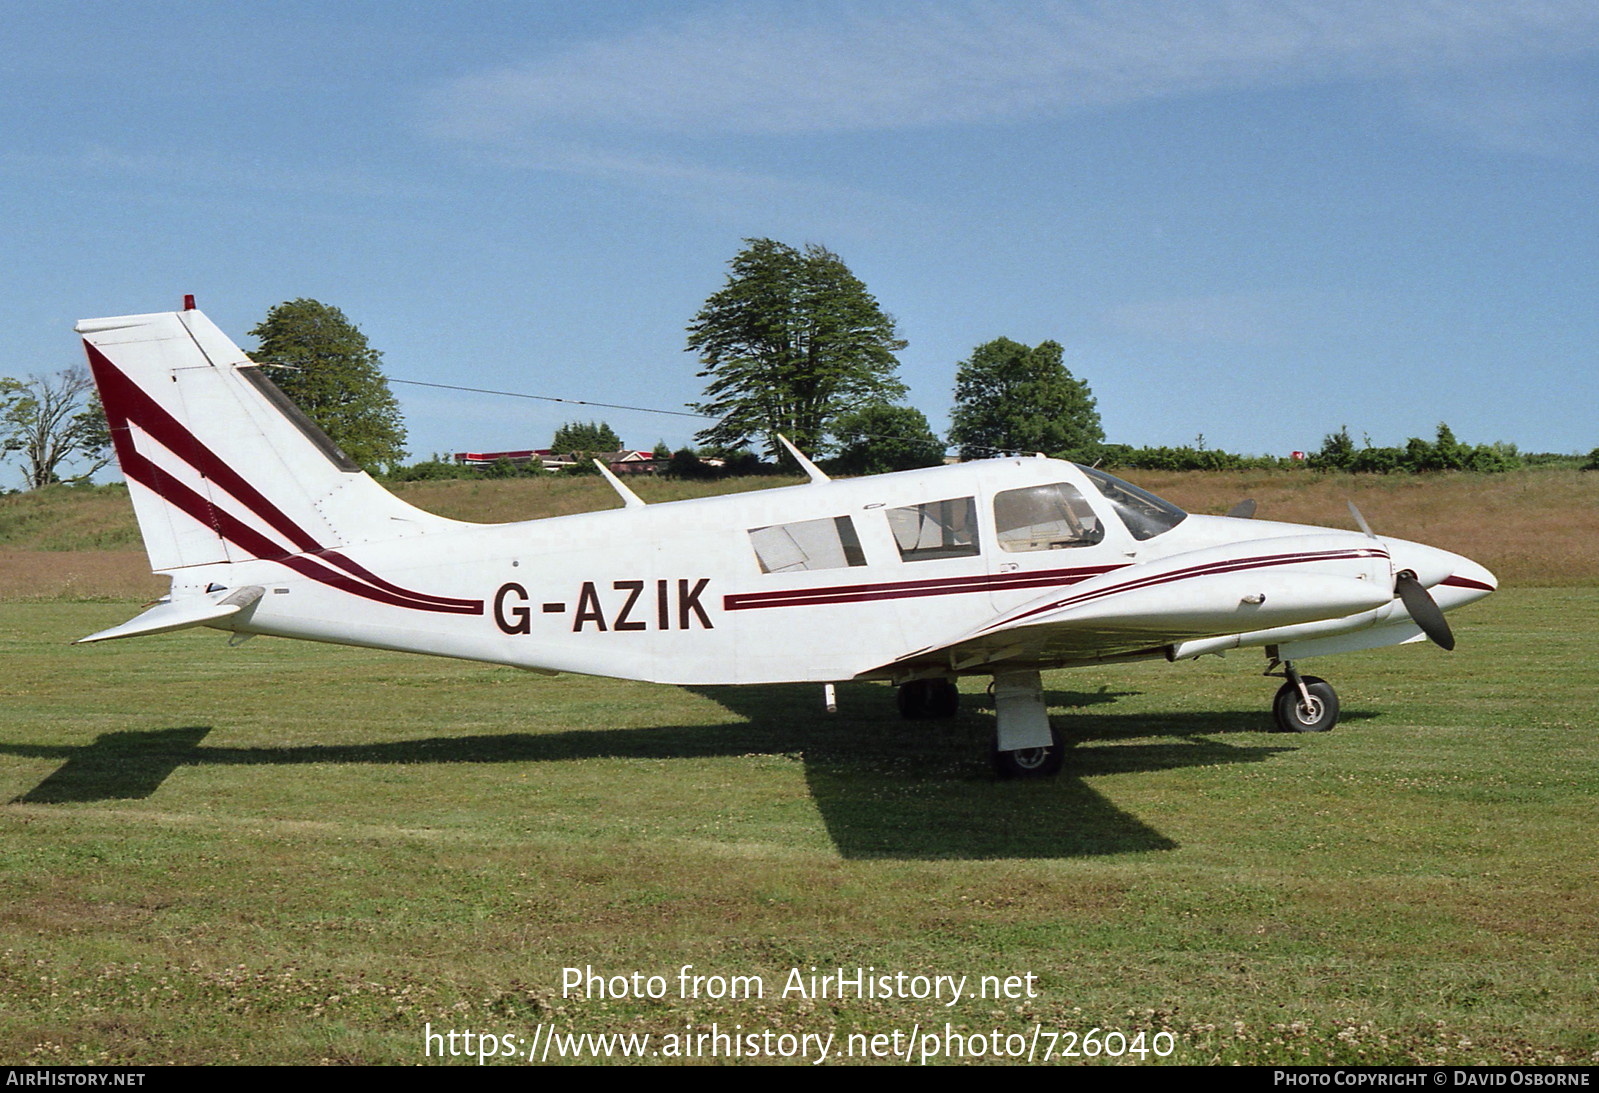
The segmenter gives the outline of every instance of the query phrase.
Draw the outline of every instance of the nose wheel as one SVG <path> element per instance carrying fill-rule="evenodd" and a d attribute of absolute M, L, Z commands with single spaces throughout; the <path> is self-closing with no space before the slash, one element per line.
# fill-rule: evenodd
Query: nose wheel
<path fill-rule="evenodd" d="M 1273 701 L 1273 715 L 1279 732 L 1305 733 L 1330 731 L 1336 725 L 1339 714 L 1339 700 L 1332 686 L 1322 679 L 1314 676 L 1301 676 L 1290 663 L 1284 662 L 1283 667 L 1287 679 L 1277 692 Z"/>

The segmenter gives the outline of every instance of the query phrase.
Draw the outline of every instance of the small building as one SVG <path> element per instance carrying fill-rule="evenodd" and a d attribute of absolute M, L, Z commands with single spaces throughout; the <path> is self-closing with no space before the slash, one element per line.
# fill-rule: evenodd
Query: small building
<path fill-rule="evenodd" d="M 524 466 L 536 461 L 547 471 L 557 471 L 573 466 L 586 456 L 580 453 L 557 453 L 548 449 L 490 452 L 459 452 L 454 455 L 455 462 L 462 466 L 486 468 L 503 460 L 514 466 Z M 666 461 L 656 459 L 652 452 L 622 449 L 614 452 L 594 453 L 594 457 L 615 474 L 651 474 L 663 470 Z"/>

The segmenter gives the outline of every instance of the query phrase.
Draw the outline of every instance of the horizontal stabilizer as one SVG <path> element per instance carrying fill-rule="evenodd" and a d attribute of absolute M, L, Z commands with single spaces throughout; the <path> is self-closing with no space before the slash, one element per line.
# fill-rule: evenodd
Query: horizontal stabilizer
<path fill-rule="evenodd" d="M 237 613 L 260 598 L 264 590 L 257 585 L 234 590 L 218 601 L 203 596 L 177 602 L 163 600 L 128 622 L 79 639 L 73 644 L 82 644 L 129 637 L 164 633 L 208 623 Z"/>

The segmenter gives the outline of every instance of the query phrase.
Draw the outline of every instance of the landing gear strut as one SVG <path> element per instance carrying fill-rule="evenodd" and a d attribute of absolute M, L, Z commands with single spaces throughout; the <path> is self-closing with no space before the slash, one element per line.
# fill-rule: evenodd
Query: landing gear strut
<path fill-rule="evenodd" d="M 1331 685 L 1319 677 L 1300 675 L 1291 662 L 1283 661 L 1282 666 L 1287 680 L 1278 690 L 1273 701 L 1273 714 L 1278 731 L 1305 733 L 1330 731 L 1336 724 L 1340 709 L 1337 695 Z"/>

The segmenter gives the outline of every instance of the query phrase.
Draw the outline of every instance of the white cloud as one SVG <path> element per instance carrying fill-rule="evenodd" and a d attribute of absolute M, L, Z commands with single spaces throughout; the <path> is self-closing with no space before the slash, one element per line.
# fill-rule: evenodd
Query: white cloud
<path fill-rule="evenodd" d="M 798 220 L 822 221 L 858 232 L 869 232 L 882 223 L 931 214 L 913 201 L 819 179 L 791 178 L 749 169 L 712 166 L 672 155 L 634 150 L 616 151 L 551 143 L 534 148 L 493 152 L 491 161 L 504 166 L 557 171 L 634 187 L 695 208 L 702 215 L 735 223 L 748 223 L 753 216 L 769 221 Z"/>
<path fill-rule="evenodd" d="M 681 20 L 465 77 L 437 90 L 427 108 L 427 125 L 435 135 L 499 143 L 578 126 L 585 129 L 704 136 L 811 134 L 1033 119 L 1098 106 L 1211 90 L 1420 73 L 1469 64 L 1573 53 L 1599 45 L 1599 9 L 1587 0 L 1423 0 L 1399 5 L 1373 0 L 1125 0 L 1119 3 L 1057 1 L 1024 4 L 969 2 L 934 5 L 720 5 Z"/>
<path fill-rule="evenodd" d="M 1505 70 L 1464 79 L 1430 81 L 1413 89 L 1409 105 L 1417 119 L 1483 149 L 1571 162 L 1592 163 L 1599 159 L 1599 104 L 1591 84 L 1570 72 L 1540 70 L 1533 73 L 1513 66 Z"/>
<path fill-rule="evenodd" d="M 0 153 L 0 172 L 39 177 L 79 177 L 86 174 L 129 180 L 139 180 L 167 186 L 217 187 L 227 189 L 361 197 L 416 196 L 415 188 L 359 170 L 291 168 L 268 160 L 250 160 L 201 152 L 134 152 L 98 145 L 75 152 L 54 154 L 34 154 L 10 151 Z"/>

